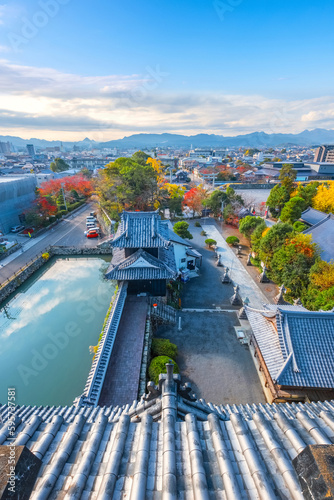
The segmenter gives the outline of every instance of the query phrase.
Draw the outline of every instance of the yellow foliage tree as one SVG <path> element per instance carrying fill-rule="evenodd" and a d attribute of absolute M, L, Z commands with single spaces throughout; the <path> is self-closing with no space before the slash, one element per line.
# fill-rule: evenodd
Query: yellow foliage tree
<path fill-rule="evenodd" d="M 151 165 L 157 174 L 158 185 L 161 186 L 165 183 L 164 174 L 164 165 L 162 165 L 161 161 L 158 160 L 150 157 L 147 160 L 147 164 Z"/>
<path fill-rule="evenodd" d="M 328 213 L 330 212 L 334 212 L 334 181 L 327 181 L 327 182 L 318 186 L 317 193 L 313 199 L 313 203 L 312 204 L 315 209 Z"/>
<path fill-rule="evenodd" d="M 164 187 L 168 192 L 169 196 L 172 198 L 183 197 L 186 189 L 185 187 L 174 184 L 166 183 L 164 186 Z"/>
<path fill-rule="evenodd" d="M 321 260 L 315 264 L 314 268 L 312 268 L 310 276 L 310 280 L 312 284 L 316 288 L 321 291 L 326 290 L 334 286 L 334 262 L 329 263 Z"/>

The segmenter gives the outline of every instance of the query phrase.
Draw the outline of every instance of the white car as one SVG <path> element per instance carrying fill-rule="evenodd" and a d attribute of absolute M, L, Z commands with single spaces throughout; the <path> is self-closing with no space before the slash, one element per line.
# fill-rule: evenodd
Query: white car
<path fill-rule="evenodd" d="M 24 228 L 24 226 L 20 225 L 16 225 L 18 226 L 11 227 L 10 231 L 14 233 L 16 233 L 22 231 Z"/>

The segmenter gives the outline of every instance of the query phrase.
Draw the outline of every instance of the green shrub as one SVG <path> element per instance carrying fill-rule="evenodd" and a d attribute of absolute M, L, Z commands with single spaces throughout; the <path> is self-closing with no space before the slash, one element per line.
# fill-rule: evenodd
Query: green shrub
<path fill-rule="evenodd" d="M 64 216 L 64 215 L 68 214 L 68 211 L 66 210 L 61 210 L 57 213 L 57 217 L 59 213 L 60 217 Z"/>
<path fill-rule="evenodd" d="M 217 243 L 214 239 L 209 238 L 205 240 L 205 244 L 210 248 L 214 245 L 218 244 Z"/>
<path fill-rule="evenodd" d="M 68 206 L 68 211 L 72 211 L 78 208 L 83 205 L 84 202 L 83 201 L 80 201 L 73 203 L 69 205 Z"/>
<path fill-rule="evenodd" d="M 150 364 L 149 369 L 149 378 L 156 384 L 158 384 L 159 379 L 159 375 L 162 373 L 167 373 L 166 367 L 165 364 L 171 361 L 174 365 L 174 373 L 178 374 L 179 373 L 179 369 L 175 361 L 167 356 L 159 356 L 154 358 L 153 359 Z"/>
<path fill-rule="evenodd" d="M 203 236 L 206 236 L 207 235 L 205 231 L 203 229 L 200 234 Z"/>
<path fill-rule="evenodd" d="M 201 227 L 201 225 L 199 221 L 196 221 L 194 225 L 196 226 L 194 227 Z"/>
<path fill-rule="evenodd" d="M 239 242 L 239 238 L 235 236 L 230 236 L 226 238 L 226 242 L 230 245 L 234 246 L 238 244 Z"/>
<path fill-rule="evenodd" d="M 61 204 L 57 206 L 58 210 L 58 211 L 62 211 L 66 210 L 66 206 L 63 204 Z"/>
<path fill-rule="evenodd" d="M 169 339 L 154 338 L 152 341 L 152 357 L 161 356 L 166 356 L 170 358 L 175 359 L 177 355 L 177 346 L 169 341 Z"/>

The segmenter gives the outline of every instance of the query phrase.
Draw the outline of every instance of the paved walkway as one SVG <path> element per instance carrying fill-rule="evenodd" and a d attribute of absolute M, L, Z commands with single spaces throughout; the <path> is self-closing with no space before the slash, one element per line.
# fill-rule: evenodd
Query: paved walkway
<path fill-rule="evenodd" d="M 110 405 L 122 405 L 133 402 L 138 396 L 138 392 L 143 348 L 145 332 L 147 309 L 147 297 L 128 296 L 123 311 L 113 349 L 107 370 L 99 401 L 99 406 Z"/>
<path fill-rule="evenodd" d="M 219 232 L 215 225 L 202 223 L 202 227 L 207 234 L 207 238 L 211 238 L 217 241 L 217 251 L 221 256 L 222 263 L 229 268 L 229 275 L 233 281 L 234 285 L 239 285 L 239 291 L 240 297 L 244 300 L 248 297 L 250 306 L 256 308 L 263 309 L 263 304 L 268 303 L 268 300 L 262 292 L 257 284 L 247 272 L 236 255 L 226 242 L 222 235 Z"/>

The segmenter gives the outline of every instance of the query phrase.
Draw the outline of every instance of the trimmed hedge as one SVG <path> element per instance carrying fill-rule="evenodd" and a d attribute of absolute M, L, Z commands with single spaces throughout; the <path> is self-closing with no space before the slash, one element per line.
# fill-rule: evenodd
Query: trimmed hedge
<path fill-rule="evenodd" d="M 177 355 L 177 346 L 169 341 L 168 339 L 154 338 L 152 341 L 152 357 L 161 356 L 166 356 L 170 358 L 175 359 Z"/>
<path fill-rule="evenodd" d="M 68 211 L 66 210 L 61 210 L 57 213 L 57 217 L 59 214 L 61 218 L 62 216 L 68 214 Z"/>
<path fill-rule="evenodd" d="M 226 238 L 226 242 L 230 245 L 234 246 L 238 244 L 240 240 L 239 239 L 238 237 L 234 236 L 230 236 Z"/>
<path fill-rule="evenodd" d="M 157 385 L 159 381 L 159 375 L 162 373 L 167 373 L 166 367 L 165 365 L 171 361 L 174 365 L 174 373 L 178 374 L 179 370 L 178 366 L 174 360 L 169 358 L 168 356 L 158 356 L 153 359 L 150 364 L 149 369 L 149 379 L 153 381 Z"/>
<path fill-rule="evenodd" d="M 68 211 L 72 211 L 81 206 L 86 202 L 82 201 L 79 201 L 77 202 L 76 202 L 72 204 L 68 205 Z"/>

